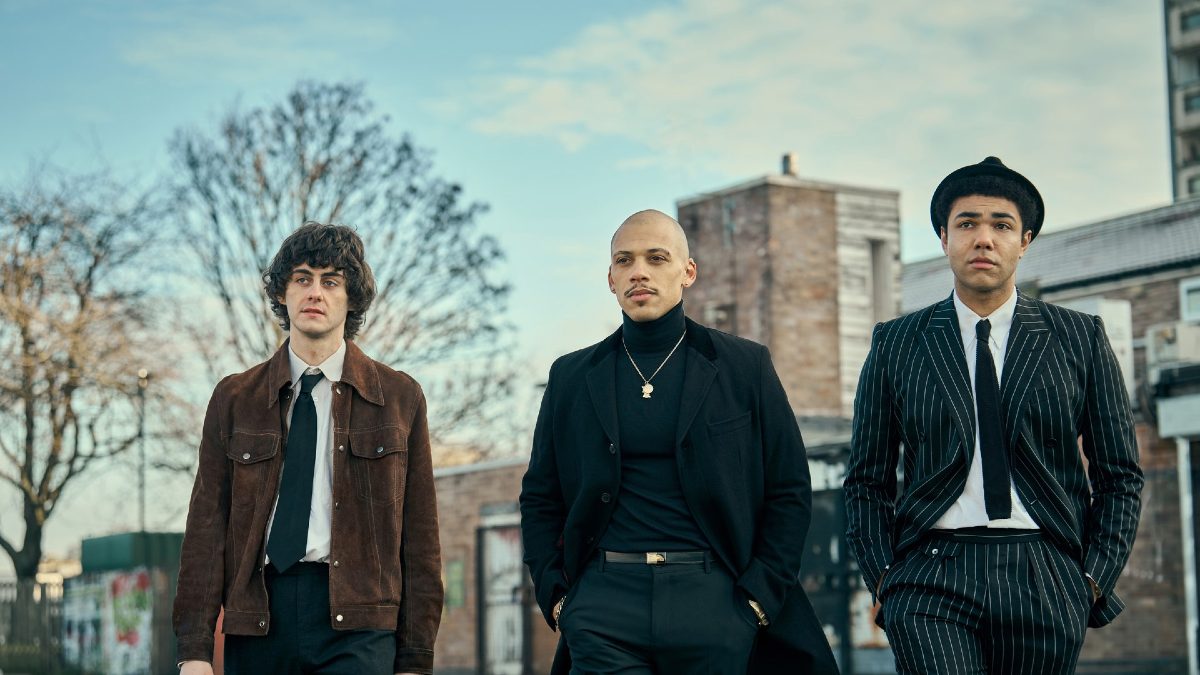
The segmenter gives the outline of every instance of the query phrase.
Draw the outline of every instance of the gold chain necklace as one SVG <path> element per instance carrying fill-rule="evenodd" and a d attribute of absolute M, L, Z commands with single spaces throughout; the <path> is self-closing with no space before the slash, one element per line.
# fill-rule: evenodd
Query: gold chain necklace
<path fill-rule="evenodd" d="M 642 394 L 642 398 L 649 399 L 654 388 L 650 381 L 660 372 L 683 341 L 686 335 L 686 329 L 675 345 L 654 372 L 648 377 L 645 376 L 637 365 L 623 339 L 622 344 L 630 361 L 638 375 L 642 379 L 644 383 L 641 388 Z"/>

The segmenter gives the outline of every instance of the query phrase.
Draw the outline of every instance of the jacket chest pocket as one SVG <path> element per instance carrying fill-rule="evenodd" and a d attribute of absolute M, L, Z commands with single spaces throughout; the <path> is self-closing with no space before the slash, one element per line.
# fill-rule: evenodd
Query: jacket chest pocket
<path fill-rule="evenodd" d="M 744 463 L 752 441 L 752 416 L 750 411 L 746 411 L 726 419 L 708 422 L 708 434 L 711 444 L 721 452 L 737 456 L 739 462 Z"/>
<path fill-rule="evenodd" d="M 231 505 L 236 506 L 245 506 L 255 503 L 261 494 L 274 494 L 274 490 L 266 490 L 266 479 L 271 470 L 272 462 L 268 461 L 278 454 L 280 443 L 280 435 L 272 432 L 255 432 L 234 431 L 227 446 L 226 453 L 232 465 L 231 478 Z"/>
<path fill-rule="evenodd" d="M 359 496 L 375 504 L 391 504 L 403 497 L 407 463 L 407 432 L 398 426 L 386 426 L 373 429 L 349 432 L 352 471 Z"/>

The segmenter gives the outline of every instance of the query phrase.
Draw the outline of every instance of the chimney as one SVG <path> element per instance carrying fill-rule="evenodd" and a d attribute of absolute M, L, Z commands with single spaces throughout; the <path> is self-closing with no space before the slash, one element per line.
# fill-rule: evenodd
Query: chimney
<path fill-rule="evenodd" d="M 798 154 L 794 152 L 786 152 L 782 158 L 782 174 L 788 176 L 798 176 Z"/>

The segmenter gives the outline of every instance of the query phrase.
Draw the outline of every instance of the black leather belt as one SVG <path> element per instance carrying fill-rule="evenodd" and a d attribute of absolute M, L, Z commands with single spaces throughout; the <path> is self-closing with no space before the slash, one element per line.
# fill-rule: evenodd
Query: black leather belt
<path fill-rule="evenodd" d="M 313 562 L 303 561 L 292 564 L 285 572 L 279 572 L 275 565 L 271 563 L 266 566 L 266 573 L 273 576 L 294 576 L 328 574 L 330 564 L 322 562 Z"/>
<path fill-rule="evenodd" d="M 929 531 L 928 537 L 932 539 L 939 539 L 967 543 L 1019 543 L 1037 541 L 1042 539 L 1041 530 L 1006 528 L 989 528 L 985 526 L 973 527 L 946 530 L 936 529 Z"/>
<path fill-rule="evenodd" d="M 707 551 L 656 552 L 634 553 L 603 551 L 604 561 L 608 563 L 637 563 L 651 565 L 682 564 L 703 564 L 710 558 Z"/>

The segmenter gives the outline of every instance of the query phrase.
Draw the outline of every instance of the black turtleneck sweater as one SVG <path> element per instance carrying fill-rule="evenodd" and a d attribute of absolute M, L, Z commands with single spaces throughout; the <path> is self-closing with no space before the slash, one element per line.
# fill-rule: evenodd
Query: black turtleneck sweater
<path fill-rule="evenodd" d="M 710 548 L 686 505 L 679 477 L 675 452 L 675 436 L 683 389 L 687 344 L 680 344 L 651 382 L 654 388 L 650 399 L 642 398 L 642 381 L 623 348 L 619 348 L 615 378 L 621 461 L 621 482 L 614 513 L 600 543 L 601 549 L 624 552 L 699 550 Z M 683 306 L 682 302 L 658 319 L 640 323 L 623 314 L 622 339 L 643 374 L 648 378 L 662 364 L 685 331 Z"/>

